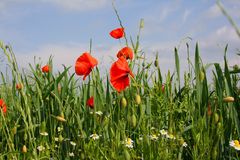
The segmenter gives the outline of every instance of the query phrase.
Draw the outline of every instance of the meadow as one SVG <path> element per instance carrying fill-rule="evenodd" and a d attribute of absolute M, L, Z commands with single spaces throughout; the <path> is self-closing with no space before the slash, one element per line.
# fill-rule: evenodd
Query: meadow
<path fill-rule="evenodd" d="M 104 74 L 99 72 L 98 60 L 94 58 L 94 52 L 82 52 L 74 65 L 75 73 L 69 71 L 70 67 L 65 66 L 63 71 L 54 72 L 53 59 L 50 57 L 48 62 L 35 62 L 29 65 L 28 72 L 19 68 L 12 47 L 0 42 L 1 53 L 11 69 L 11 76 L 1 70 L 0 99 L 0 159 L 105 159 L 112 160 L 124 159 L 128 160 L 133 159 L 195 159 L 199 160 L 222 159 L 239 159 L 240 143 L 239 139 L 240 135 L 240 101 L 239 74 L 240 70 L 236 64 L 234 68 L 229 66 L 227 59 L 227 44 L 224 52 L 224 65 L 217 63 L 212 64 L 211 77 L 206 74 L 208 66 L 203 63 L 200 56 L 201 47 L 196 44 L 194 53 L 190 53 L 188 44 L 186 43 L 188 59 L 188 70 L 181 76 L 178 49 L 174 48 L 175 60 L 175 69 L 173 73 L 169 72 L 163 76 L 158 63 L 161 56 L 157 54 L 153 62 L 146 62 L 144 53 L 139 48 L 139 40 L 140 32 L 143 27 L 142 20 L 139 26 L 139 34 L 135 41 L 126 37 L 120 20 L 120 27 L 110 32 L 113 39 L 123 39 L 126 47 L 120 48 L 113 63 L 109 69 L 109 73 Z M 189 59 L 190 54 L 194 54 L 194 60 Z"/>

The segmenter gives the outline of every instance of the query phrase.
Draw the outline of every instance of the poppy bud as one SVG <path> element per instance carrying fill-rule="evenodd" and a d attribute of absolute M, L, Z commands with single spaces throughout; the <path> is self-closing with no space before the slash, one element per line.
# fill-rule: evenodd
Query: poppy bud
<path fill-rule="evenodd" d="M 16 84 L 16 88 L 17 90 L 21 90 L 22 89 L 22 85 L 23 84 L 20 83 Z"/>
<path fill-rule="evenodd" d="M 12 128 L 12 133 L 14 136 L 17 132 L 17 127 L 16 126 Z"/>
<path fill-rule="evenodd" d="M 62 142 L 64 139 L 61 134 L 60 134 L 58 138 L 59 138 L 59 142 Z"/>
<path fill-rule="evenodd" d="M 121 100 L 121 105 L 124 109 L 127 105 L 127 101 L 124 96 Z"/>
<path fill-rule="evenodd" d="M 202 83 L 203 79 L 204 81 L 205 75 L 203 71 L 200 71 L 200 80 Z"/>
<path fill-rule="evenodd" d="M 214 115 L 214 120 L 215 124 L 217 124 L 219 120 L 219 116 L 216 112 Z"/>
<path fill-rule="evenodd" d="M 141 99 L 140 95 L 137 94 L 135 97 L 136 104 L 139 105 L 141 104 Z"/>
<path fill-rule="evenodd" d="M 27 148 L 26 145 L 23 145 L 22 150 L 23 153 L 26 153 L 27 152 Z"/>
<path fill-rule="evenodd" d="M 166 85 L 162 84 L 161 89 L 162 93 L 163 92 L 165 91 L 165 86 Z"/>
<path fill-rule="evenodd" d="M 136 116 L 133 114 L 131 117 L 131 125 L 134 127 L 136 127 L 137 121 Z"/>
<path fill-rule="evenodd" d="M 225 102 L 234 102 L 234 97 L 229 96 L 227 97 L 226 97 L 222 100 Z"/>
<path fill-rule="evenodd" d="M 211 106 L 212 105 L 208 104 L 207 113 L 208 116 L 211 116 L 212 114 Z"/>

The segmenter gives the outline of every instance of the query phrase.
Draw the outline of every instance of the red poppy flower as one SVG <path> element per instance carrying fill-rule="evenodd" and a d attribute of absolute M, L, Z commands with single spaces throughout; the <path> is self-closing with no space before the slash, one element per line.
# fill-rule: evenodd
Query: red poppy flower
<path fill-rule="evenodd" d="M 3 99 L 0 99 L 0 110 L 1 108 L 3 112 L 5 115 L 7 111 L 7 107 Z"/>
<path fill-rule="evenodd" d="M 94 99 L 92 95 L 87 101 L 87 105 L 91 108 L 93 109 L 94 107 Z"/>
<path fill-rule="evenodd" d="M 17 85 L 16 83 L 16 88 L 17 90 L 21 90 L 22 88 L 22 86 L 19 82 Z"/>
<path fill-rule="evenodd" d="M 50 69 L 49 65 L 46 65 L 42 67 L 42 72 L 47 73 L 48 73 Z"/>
<path fill-rule="evenodd" d="M 118 28 L 113 30 L 109 33 L 113 38 L 118 39 L 122 38 L 124 35 L 124 28 Z"/>
<path fill-rule="evenodd" d="M 88 53 L 86 52 L 82 54 L 77 60 L 75 66 L 75 71 L 77 75 L 84 75 L 83 80 L 85 80 L 85 79 L 90 73 L 94 67 L 95 66 L 98 64 L 98 61 Z"/>
<path fill-rule="evenodd" d="M 113 87 L 119 92 L 120 92 L 126 88 L 128 85 L 129 87 L 129 73 L 133 78 L 134 76 L 128 65 L 128 63 L 124 57 L 120 57 L 117 61 L 112 64 L 110 71 L 110 81 Z"/>
<path fill-rule="evenodd" d="M 123 48 L 118 52 L 117 57 L 120 58 L 122 56 L 127 59 L 131 59 L 132 61 L 133 57 L 133 53 L 132 49 L 128 47 L 125 47 Z"/>

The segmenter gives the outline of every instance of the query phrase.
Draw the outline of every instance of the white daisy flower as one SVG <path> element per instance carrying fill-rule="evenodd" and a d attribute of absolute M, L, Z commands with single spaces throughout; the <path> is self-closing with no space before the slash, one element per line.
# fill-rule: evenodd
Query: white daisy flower
<path fill-rule="evenodd" d="M 130 138 L 126 138 L 124 143 L 126 147 L 131 148 L 129 149 L 133 148 L 133 145 L 134 141 Z"/>
<path fill-rule="evenodd" d="M 185 141 L 182 145 L 183 147 L 187 147 L 188 145 Z"/>
<path fill-rule="evenodd" d="M 153 135 L 150 135 L 150 139 L 154 141 L 157 141 L 159 137 L 155 134 L 151 134 Z"/>
<path fill-rule="evenodd" d="M 45 147 L 41 145 L 36 148 L 40 151 L 38 152 L 40 152 L 46 149 L 45 148 Z"/>
<path fill-rule="evenodd" d="M 56 137 L 53 139 L 57 142 L 60 140 L 58 139 L 60 138 Z"/>
<path fill-rule="evenodd" d="M 74 153 L 72 152 L 70 152 L 69 155 L 70 157 L 74 157 Z"/>
<path fill-rule="evenodd" d="M 57 127 L 57 131 L 60 132 L 64 129 L 61 127 Z"/>
<path fill-rule="evenodd" d="M 160 134 L 163 136 L 165 136 L 169 133 L 165 130 L 163 128 L 161 131 L 160 129 Z"/>
<path fill-rule="evenodd" d="M 172 134 L 168 134 L 165 136 L 169 139 L 176 139 L 174 135 Z"/>
<path fill-rule="evenodd" d="M 94 141 L 95 140 L 99 139 L 99 134 L 98 136 L 95 132 L 94 134 L 90 135 L 90 139 L 91 137 Z"/>
<path fill-rule="evenodd" d="M 72 146 L 76 146 L 76 143 L 72 141 L 70 141 L 70 143 Z"/>

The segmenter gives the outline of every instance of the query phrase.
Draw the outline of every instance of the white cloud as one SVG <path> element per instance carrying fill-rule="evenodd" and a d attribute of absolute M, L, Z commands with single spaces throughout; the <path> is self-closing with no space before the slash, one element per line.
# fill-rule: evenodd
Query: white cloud
<path fill-rule="evenodd" d="M 69 0 L 71 1 L 63 0 L 38 0 L 41 2 L 48 3 L 59 6 L 67 10 L 85 11 L 87 11 L 92 10 L 104 7 L 108 4 L 112 4 L 110 2 L 112 1 L 108 0 Z"/>
<path fill-rule="evenodd" d="M 106 6 L 109 4 L 111 4 L 111 0 L 68 0 L 40 0 L 36 1 L 28 0 L 1 0 L 0 3 L 0 9 L 2 10 L 1 13 L 4 10 L 8 10 L 8 7 L 13 5 L 14 4 L 29 4 L 29 3 L 33 4 L 37 4 L 42 3 L 49 4 L 60 7 L 66 10 L 75 11 L 86 11 L 93 10 L 105 7 Z"/>
<path fill-rule="evenodd" d="M 218 6 L 215 4 L 211 6 L 206 12 L 207 13 L 205 13 L 208 18 L 216 18 L 223 15 L 222 14 L 222 13 Z"/>

